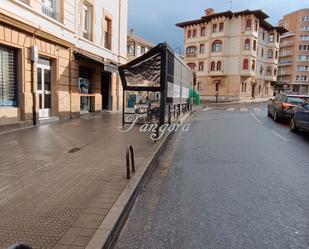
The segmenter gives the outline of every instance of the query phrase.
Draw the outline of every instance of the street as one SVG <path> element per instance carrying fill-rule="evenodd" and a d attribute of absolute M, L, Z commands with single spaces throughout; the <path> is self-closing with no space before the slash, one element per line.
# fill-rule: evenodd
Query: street
<path fill-rule="evenodd" d="M 156 168 L 143 187 L 114 248 L 176 248 L 231 249 L 309 249 L 309 134 L 295 134 L 289 131 L 287 124 L 275 122 L 266 116 L 266 103 L 251 104 L 219 105 L 209 106 L 194 115 L 188 122 L 192 124 L 190 132 L 175 134 L 169 143 Z"/>

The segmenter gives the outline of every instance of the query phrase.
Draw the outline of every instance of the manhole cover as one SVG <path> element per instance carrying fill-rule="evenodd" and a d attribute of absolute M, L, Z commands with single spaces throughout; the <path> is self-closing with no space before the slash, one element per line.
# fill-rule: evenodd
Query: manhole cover
<path fill-rule="evenodd" d="M 67 152 L 72 154 L 75 153 L 80 150 L 82 149 L 78 148 L 72 148 L 72 149 Z"/>

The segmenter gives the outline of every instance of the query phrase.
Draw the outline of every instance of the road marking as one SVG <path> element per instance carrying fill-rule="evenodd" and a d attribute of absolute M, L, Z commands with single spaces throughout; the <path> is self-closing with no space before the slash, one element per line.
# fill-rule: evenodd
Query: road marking
<path fill-rule="evenodd" d="M 249 110 L 246 108 L 242 108 L 241 107 L 240 112 L 247 112 Z"/>
<path fill-rule="evenodd" d="M 287 139 L 279 134 L 273 130 L 272 129 L 272 133 L 286 142 L 288 142 L 288 139 Z"/>
<path fill-rule="evenodd" d="M 228 112 L 232 112 L 235 111 L 235 108 L 228 108 L 227 110 Z"/>
<path fill-rule="evenodd" d="M 255 114 L 251 112 L 251 116 L 260 124 L 262 125 L 263 124 L 262 121 L 257 118 Z"/>
<path fill-rule="evenodd" d="M 213 108 L 207 107 L 203 109 L 204 112 L 207 111 L 211 110 Z"/>

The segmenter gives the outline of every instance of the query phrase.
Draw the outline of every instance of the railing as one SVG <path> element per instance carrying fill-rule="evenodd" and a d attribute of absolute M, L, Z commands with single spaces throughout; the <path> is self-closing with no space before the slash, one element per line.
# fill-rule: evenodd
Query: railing
<path fill-rule="evenodd" d="M 197 53 L 192 53 L 194 54 L 185 54 L 185 57 L 188 58 L 196 58 L 197 57 Z"/>
<path fill-rule="evenodd" d="M 281 61 L 283 62 L 279 62 L 278 65 L 286 65 L 291 64 L 294 62 L 292 61 Z"/>
<path fill-rule="evenodd" d="M 60 21 L 60 13 L 58 13 L 54 10 L 56 9 L 50 8 L 50 7 L 43 4 L 41 7 L 42 13 L 45 15 L 58 21 Z"/>
<path fill-rule="evenodd" d="M 127 175 L 127 179 L 130 179 L 131 177 L 131 170 L 134 174 L 135 170 L 134 153 L 133 147 L 132 145 L 128 145 L 126 152 L 126 165 Z M 130 156 L 131 158 L 131 165 L 130 162 Z"/>

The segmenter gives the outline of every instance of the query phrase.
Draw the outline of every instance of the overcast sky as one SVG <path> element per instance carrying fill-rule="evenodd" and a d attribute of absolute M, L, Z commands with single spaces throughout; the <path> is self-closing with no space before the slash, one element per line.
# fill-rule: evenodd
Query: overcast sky
<path fill-rule="evenodd" d="M 205 8 L 214 8 L 216 12 L 225 11 L 231 9 L 231 4 L 229 0 L 129 0 L 129 28 L 133 28 L 136 34 L 156 43 L 167 41 L 173 48 L 180 47 L 183 49 L 183 38 L 182 29 L 175 26 L 176 23 L 199 18 L 203 15 Z M 271 17 L 267 20 L 272 24 L 276 24 L 282 17 L 285 14 L 301 8 L 309 8 L 309 0 L 233 0 L 232 6 L 232 10 L 237 11 L 249 8 L 250 9 L 261 9 Z"/>

